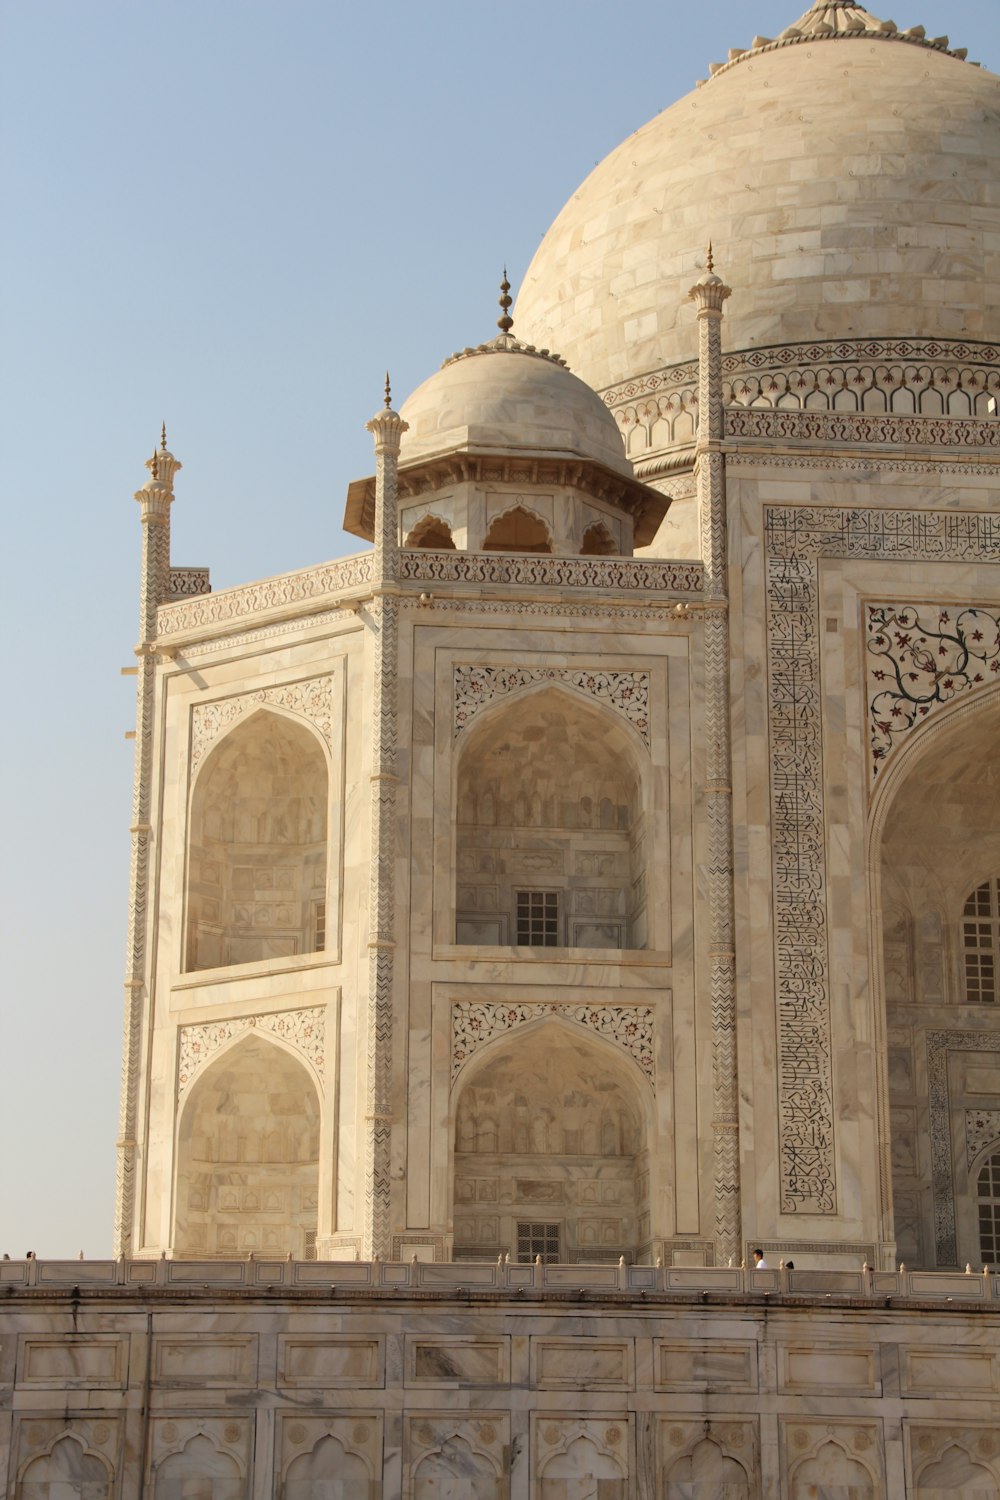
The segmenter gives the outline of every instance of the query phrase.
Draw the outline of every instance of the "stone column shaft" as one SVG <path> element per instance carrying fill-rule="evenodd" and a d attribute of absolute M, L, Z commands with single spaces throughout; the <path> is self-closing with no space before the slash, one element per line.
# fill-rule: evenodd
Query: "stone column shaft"
<path fill-rule="evenodd" d="M 712 1012 L 714 1209 L 717 1262 L 742 1259 L 741 1236 L 735 982 L 730 669 L 727 518 L 723 434 L 721 339 L 722 304 L 731 291 L 711 270 L 692 289 L 699 323 L 699 420 L 696 471 L 701 549 L 706 571 L 706 594 L 704 611 L 706 783 L 709 974 Z"/>
<path fill-rule="evenodd" d="M 147 915 L 151 833 L 150 820 L 153 730 L 155 703 L 157 608 L 169 595 L 170 563 L 170 508 L 173 498 L 173 475 L 182 465 L 163 449 L 147 462 L 151 477 L 135 496 L 141 507 L 142 542 L 139 623 L 134 776 L 130 836 L 129 909 L 127 943 L 119 1131 L 117 1144 L 114 1243 L 116 1257 L 132 1253 L 135 1218 L 135 1179 L 138 1121 L 138 1092 L 146 985 Z"/>
<path fill-rule="evenodd" d="M 367 1042 L 366 1124 L 364 1146 L 365 1206 L 361 1253 L 367 1258 L 389 1258 L 392 1250 L 391 1188 L 392 1061 L 395 973 L 395 866 L 397 851 L 397 782 L 398 564 L 397 470 L 400 439 L 407 426 L 389 407 L 366 424 L 375 437 L 376 467 L 374 594 L 371 609 L 373 648 L 370 846 L 366 1036 Z"/>

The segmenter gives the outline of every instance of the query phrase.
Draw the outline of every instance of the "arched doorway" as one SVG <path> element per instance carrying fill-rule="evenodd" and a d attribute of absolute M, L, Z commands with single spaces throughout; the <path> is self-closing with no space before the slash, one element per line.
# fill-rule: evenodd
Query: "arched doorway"
<path fill-rule="evenodd" d="M 174 1249 L 179 1254 L 233 1257 L 250 1253 L 305 1258 L 311 1253 L 317 1228 L 320 1109 L 316 1088 L 305 1066 L 283 1048 L 256 1035 L 242 1039 L 196 1078 L 184 1107 L 179 1129 Z"/>
<path fill-rule="evenodd" d="M 457 774 L 456 856 L 457 860 L 456 941 L 529 947 L 642 948 L 649 944 L 645 873 L 650 833 L 635 738 L 611 711 L 591 703 L 582 693 L 549 685 L 521 692 L 497 708 L 483 712 L 465 733 Z"/>
<path fill-rule="evenodd" d="M 211 751 L 198 777 L 192 801 L 188 863 L 186 970 L 190 971 L 320 951 L 325 947 L 328 777 L 325 755 L 311 730 L 282 715 L 260 710 L 227 734 Z"/>
<path fill-rule="evenodd" d="M 648 1236 L 649 1167 L 644 1100 L 629 1064 L 610 1047 L 590 1038 L 584 1029 L 554 1020 L 525 1026 L 522 1033 L 490 1048 L 462 1084 L 455 1106 L 454 1169 L 454 1258 L 492 1258 L 508 1252 L 512 1260 L 572 1263 L 634 1259 Z"/>
<path fill-rule="evenodd" d="M 876 817 L 877 912 L 885 999 L 894 1217 L 898 1256 L 909 1266 L 944 1267 L 982 1264 L 974 1159 L 1000 1131 L 1000 997 L 996 978 L 1000 941 L 1000 760 L 996 750 L 1000 728 L 1000 698 L 988 693 L 917 731 L 890 770 Z"/>

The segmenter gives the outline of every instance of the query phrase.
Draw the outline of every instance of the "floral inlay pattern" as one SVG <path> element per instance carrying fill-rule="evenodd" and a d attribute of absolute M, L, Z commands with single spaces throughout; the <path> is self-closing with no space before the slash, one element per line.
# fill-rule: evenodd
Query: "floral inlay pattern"
<path fill-rule="evenodd" d="M 218 1049 L 233 1038 L 253 1029 L 278 1037 L 301 1053 L 311 1064 L 319 1076 L 323 1077 L 325 1058 L 325 1031 L 323 1006 L 307 1009 L 233 1018 L 217 1022 L 181 1027 L 179 1034 L 178 1099 L 182 1096 L 194 1078 Z"/>
<path fill-rule="evenodd" d="M 956 696 L 1000 680 L 1000 613 L 976 607 L 941 608 L 929 605 L 869 604 L 866 608 L 869 719 L 871 752 L 870 771 L 874 780 L 888 757 L 911 729 Z"/>
<path fill-rule="evenodd" d="M 978 1155 L 988 1146 L 1000 1140 L 1000 1110 L 980 1109 L 966 1110 L 966 1133 L 967 1161 L 970 1168 Z"/>
<path fill-rule="evenodd" d="M 191 765 L 195 769 L 218 737 L 235 722 L 257 708 L 264 706 L 282 707 L 306 719 L 314 725 L 332 749 L 332 678 L 324 677 L 305 681 L 272 687 L 210 703 L 196 705 L 192 711 L 192 734 Z"/>
<path fill-rule="evenodd" d="M 546 681 L 564 683 L 604 703 L 627 721 L 640 735 L 645 745 L 649 746 L 649 674 L 645 672 L 611 671 L 592 671 L 558 668 L 534 668 L 457 665 L 455 669 L 455 735 L 459 734 L 481 709 L 496 699 L 526 686 Z"/>
<path fill-rule="evenodd" d="M 647 1006 L 600 1006 L 581 1004 L 462 1001 L 453 1005 L 452 1036 L 452 1079 L 456 1077 L 465 1063 L 479 1047 L 499 1036 L 546 1015 L 554 1015 L 596 1032 L 622 1049 L 639 1065 L 652 1085 L 655 1080 L 653 1046 L 653 1009 Z"/>

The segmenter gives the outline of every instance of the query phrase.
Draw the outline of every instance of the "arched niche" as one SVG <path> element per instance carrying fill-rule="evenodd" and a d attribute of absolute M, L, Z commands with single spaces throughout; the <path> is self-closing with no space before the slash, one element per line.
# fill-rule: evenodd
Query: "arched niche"
<path fill-rule="evenodd" d="M 817 1500 L 818 1496 L 833 1495 L 851 1496 L 851 1500 L 875 1500 L 876 1490 L 871 1474 L 861 1462 L 850 1455 L 837 1443 L 831 1440 L 822 1444 L 814 1455 L 806 1457 L 795 1466 L 791 1475 L 790 1500 Z"/>
<path fill-rule="evenodd" d="M 281 958 L 324 949 L 326 924 L 328 770 L 325 755 L 315 734 L 302 723 L 263 709 L 236 726 L 212 749 L 196 780 L 192 800 L 188 857 L 186 971 Z"/>
<path fill-rule="evenodd" d="M 485 1455 L 476 1451 L 461 1437 L 456 1435 L 447 1439 L 439 1450 L 426 1455 L 415 1467 L 412 1491 L 413 1500 L 501 1500 L 500 1481 L 493 1464 Z"/>
<path fill-rule="evenodd" d="M 649 1130 L 646 1091 L 629 1062 L 581 1027 L 554 1018 L 527 1025 L 483 1050 L 461 1077 L 454 1107 L 454 1258 L 493 1258 L 503 1251 L 520 1261 L 594 1262 L 635 1259 L 649 1235 Z"/>
<path fill-rule="evenodd" d="M 1000 921 L 968 914 L 977 895 L 1000 875 L 1000 695 L 985 688 L 979 698 L 957 702 L 911 734 L 887 768 L 873 809 L 871 854 L 881 993 L 885 1016 L 893 1201 L 898 1257 L 911 1266 L 944 1267 L 979 1262 L 978 1217 L 966 1146 L 966 1119 L 975 1110 L 1000 1110 L 1000 994 L 983 983 L 987 928 L 992 930 L 1000 963 Z"/>
<path fill-rule="evenodd" d="M 643 792 L 642 751 L 633 732 L 613 713 L 575 690 L 551 684 L 525 690 L 480 713 L 460 743 L 456 791 L 456 942 L 528 947 L 643 948 L 650 942 L 645 877 L 650 838 Z"/>
<path fill-rule="evenodd" d="M 405 537 L 404 545 L 408 548 L 440 550 L 455 550 L 455 544 L 451 529 L 446 521 L 434 514 L 427 514 L 418 521 Z"/>
<path fill-rule="evenodd" d="M 586 528 L 582 536 L 580 554 L 586 556 L 596 556 L 615 555 L 618 549 L 609 529 L 603 522 L 594 522 Z"/>
<path fill-rule="evenodd" d="M 601 1500 L 626 1500 L 626 1480 L 620 1461 L 609 1453 L 605 1452 L 589 1437 L 580 1434 L 564 1452 L 554 1455 L 542 1464 L 539 1485 L 539 1500 L 585 1500 L 589 1496 L 599 1496 Z"/>
<path fill-rule="evenodd" d="M 915 1500 L 970 1500 L 980 1500 L 997 1494 L 997 1480 L 991 1469 L 972 1459 L 966 1449 L 956 1442 L 947 1448 L 942 1456 L 924 1467 L 918 1474 L 915 1492 Z"/>
<path fill-rule="evenodd" d="M 679 1458 L 670 1468 L 664 1492 L 664 1500 L 691 1500 L 691 1497 L 710 1496 L 717 1500 L 750 1500 L 750 1486 L 747 1472 L 739 1462 L 727 1456 L 716 1442 L 706 1437 L 697 1443 L 690 1453 Z"/>
<path fill-rule="evenodd" d="M 304 1259 L 317 1229 L 320 1106 L 316 1087 L 305 1065 L 279 1044 L 246 1035 L 205 1068 L 192 1085 L 181 1116 L 178 1140 L 174 1247 L 177 1254 L 234 1257 L 251 1253 Z"/>
<path fill-rule="evenodd" d="M 112 1475 L 106 1462 L 96 1454 L 86 1452 L 82 1443 L 69 1435 L 57 1439 L 48 1452 L 38 1455 L 25 1465 L 16 1488 L 14 1500 L 109 1500 L 112 1493 Z"/>
<path fill-rule="evenodd" d="M 537 514 L 523 506 L 515 506 L 493 518 L 488 528 L 482 550 L 490 552 L 532 553 L 550 554 L 553 550 L 552 537 L 546 524 Z"/>
<path fill-rule="evenodd" d="M 348 1451 L 336 1437 L 328 1435 L 319 1440 L 310 1452 L 299 1456 L 289 1466 L 282 1494 L 283 1500 L 356 1500 L 368 1500 L 374 1493 L 367 1464 L 361 1457 Z"/>
<path fill-rule="evenodd" d="M 217 1450 L 208 1437 L 200 1434 L 190 1439 L 181 1451 L 168 1456 L 155 1468 L 154 1500 L 245 1500 L 245 1485 L 238 1465 L 233 1457 Z"/>

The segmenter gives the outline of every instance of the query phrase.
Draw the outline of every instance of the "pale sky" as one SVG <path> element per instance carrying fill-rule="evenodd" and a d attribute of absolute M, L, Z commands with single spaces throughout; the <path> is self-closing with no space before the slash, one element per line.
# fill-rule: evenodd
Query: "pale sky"
<path fill-rule="evenodd" d="M 182 465 L 173 512 L 173 562 L 210 565 L 215 589 L 323 561 L 361 546 L 340 528 L 347 482 L 374 469 L 364 423 L 379 404 L 387 365 L 397 405 L 455 349 L 493 335 L 499 274 L 505 260 L 515 289 L 549 223 L 593 166 L 629 133 L 690 89 L 728 49 L 791 25 L 807 0 L 718 0 L 711 6 L 597 4 L 595 0 L 408 0 L 370 4 L 319 0 L 0 0 L 0 482 L 4 527 L 5 732 L 1 741 L 5 844 L 0 901 L 8 953 L 0 1014 L 0 1254 L 111 1254 L 126 912 L 134 680 L 118 672 L 133 661 L 138 605 L 138 488 L 162 419 Z M 1000 4 L 985 0 L 911 0 L 891 17 L 903 28 L 918 23 L 1000 70 Z"/>

